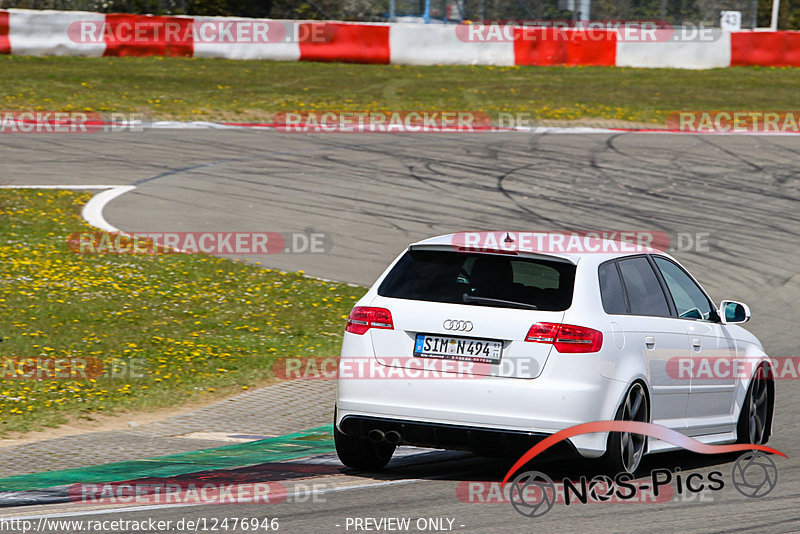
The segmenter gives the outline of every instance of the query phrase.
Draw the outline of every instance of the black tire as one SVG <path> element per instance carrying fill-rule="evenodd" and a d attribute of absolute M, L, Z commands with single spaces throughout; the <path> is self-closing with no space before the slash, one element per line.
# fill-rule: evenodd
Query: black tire
<path fill-rule="evenodd" d="M 364 471 L 379 471 L 385 467 L 391 459 L 396 447 L 386 442 L 374 443 L 368 439 L 347 435 L 339 431 L 334 422 L 334 439 L 337 454 L 340 460 L 345 466 Z"/>
<path fill-rule="evenodd" d="M 774 386 L 764 365 L 760 365 L 752 377 L 741 409 L 737 426 L 737 442 L 745 444 L 766 444 L 770 438 L 773 411 L 774 391 Z"/>
<path fill-rule="evenodd" d="M 601 457 L 602 469 L 611 476 L 624 472 L 634 474 L 639 467 L 643 456 L 647 449 L 647 436 L 638 434 L 615 432 L 610 432 L 607 441 L 606 453 Z M 645 388 L 640 382 L 635 382 L 628 390 L 615 416 L 615 420 L 619 420 L 649 422 L 649 403 Z"/>

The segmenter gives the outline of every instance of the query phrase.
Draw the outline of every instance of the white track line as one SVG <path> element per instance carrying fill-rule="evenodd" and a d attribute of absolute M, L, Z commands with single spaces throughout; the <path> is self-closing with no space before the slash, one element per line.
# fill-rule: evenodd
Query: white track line
<path fill-rule="evenodd" d="M 0 189 L 51 189 L 72 190 L 103 189 L 104 191 L 96 194 L 87 202 L 82 211 L 82 215 L 88 224 L 95 227 L 108 232 L 120 233 L 124 233 L 106 221 L 103 215 L 103 210 L 106 204 L 115 198 L 136 188 L 136 186 L 130 185 L 0 185 Z"/>
<path fill-rule="evenodd" d="M 731 131 L 727 132 L 705 131 L 697 132 L 661 129 L 657 128 L 647 129 L 635 129 L 607 127 L 563 126 L 536 126 L 496 127 L 480 130 L 475 130 L 451 128 L 440 129 L 433 132 L 407 132 L 403 131 L 391 132 L 383 132 L 376 126 L 369 126 L 348 125 L 347 133 L 416 133 L 507 133 L 511 132 L 541 134 L 616 134 L 623 133 L 684 135 L 688 134 L 701 135 L 736 135 L 797 136 L 800 132 Z M 156 121 L 148 123 L 137 122 L 134 125 L 140 128 L 165 129 L 212 129 L 284 131 L 288 127 L 269 123 L 253 124 L 222 123 L 205 121 Z M 307 132 L 296 132 L 291 130 L 284 132 L 289 134 L 304 133 L 340 133 L 335 131 L 327 132 L 316 132 L 312 129 Z M 303 124 L 295 126 L 302 128 Z"/>
<path fill-rule="evenodd" d="M 87 202 L 83 208 L 82 213 L 83 218 L 91 225 L 108 232 L 120 232 L 120 230 L 107 222 L 103 216 L 103 210 L 106 204 L 115 198 L 136 188 L 132 185 L 116 186 L 95 195 Z"/>
<path fill-rule="evenodd" d="M 560 134 L 632 134 L 712 135 L 799 136 L 799 131 L 776 132 L 768 131 L 685 131 L 654 128 L 650 129 L 642 129 L 619 127 L 557 126 L 524 126 L 492 127 L 484 129 L 454 128 L 441 128 L 430 131 L 405 131 L 401 129 L 394 131 L 385 131 L 378 125 L 349 125 L 344 130 L 317 131 L 315 126 L 308 126 L 301 123 L 296 125 L 284 125 L 272 123 L 226 123 L 206 121 L 155 121 L 149 122 L 129 121 L 124 124 L 118 123 L 103 123 L 104 127 L 113 127 L 124 126 L 132 131 L 140 132 L 149 129 L 190 130 L 208 129 L 225 130 L 281 131 L 290 135 L 302 133 L 316 134 L 339 133 L 423 134 L 427 133 L 444 134 L 505 133 Z M 307 132 L 301 128 L 308 128 Z"/>

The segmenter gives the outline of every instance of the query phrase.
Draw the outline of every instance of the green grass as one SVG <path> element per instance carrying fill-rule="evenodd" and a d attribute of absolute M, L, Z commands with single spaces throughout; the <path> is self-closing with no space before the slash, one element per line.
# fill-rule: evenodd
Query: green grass
<path fill-rule="evenodd" d="M 176 406 L 187 401 L 214 397 L 263 383 L 272 376 L 272 365 L 277 357 L 337 356 L 347 313 L 365 289 L 303 277 L 302 273 L 287 273 L 203 255 L 168 254 L 152 255 L 97 255 L 73 253 L 66 246 L 67 235 L 90 230 L 78 214 L 89 194 L 64 191 L 2 190 L 0 194 L 0 233 L 5 237 L 0 246 L 0 314 L 2 321 L 0 400 L 0 433 L 32 430 L 95 414 Z M 8 371 L 24 358 L 61 358 L 98 359 L 107 371 L 115 364 L 120 376 L 67 379 L 12 378 Z"/>
<path fill-rule="evenodd" d="M 0 56 L 0 94 L 5 95 L 0 110 L 89 110 L 105 112 L 144 112 L 149 118 L 247 121 L 268 119 L 277 111 L 330 110 L 354 111 L 427 110 L 484 111 L 495 117 L 500 111 L 530 113 L 533 118 L 562 120 L 609 119 L 663 124 L 669 112 L 680 110 L 794 110 L 797 106 L 797 89 L 800 85 L 800 69 L 744 67 L 698 71 L 685 70 L 590 67 L 391 66 L 179 58 L 69 58 Z"/>

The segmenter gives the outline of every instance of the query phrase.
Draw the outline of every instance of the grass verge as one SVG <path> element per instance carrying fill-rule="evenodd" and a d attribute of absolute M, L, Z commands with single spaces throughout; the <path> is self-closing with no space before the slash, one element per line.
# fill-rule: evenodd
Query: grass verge
<path fill-rule="evenodd" d="M 783 111 L 796 109 L 800 69 L 745 67 L 696 71 L 675 69 L 644 69 L 595 67 L 388 66 L 326 63 L 247 61 L 193 58 L 101 58 L 0 56 L 0 94 L 4 94 L 3 110 L 83 110 L 145 113 L 148 118 L 247 121 L 268 120 L 278 111 L 330 110 L 343 111 L 420 110 L 484 111 L 495 117 L 499 112 L 530 113 L 532 118 L 570 121 L 591 119 L 628 121 L 661 125 L 672 110 L 754 110 Z"/>
<path fill-rule="evenodd" d="M 275 358 L 337 355 L 346 316 L 364 289 L 203 255 L 170 254 L 129 256 L 75 254 L 67 249 L 66 238 L 70 233 L 91 230 L 78 213 L 90 195 L 71 191 L 3 190 L 0 194 L 0 233 L 6 237 L 0 247 L 0 314 L 4 317 L 0 350 L 0 433 L 34 430 L 93 414 L 171 406 L 206 396 L 234 392 L 263 382 L 271 376 Z M 28 358 L 99 361 L 104 373 L 74 373 L 69 379 L 52 379 L 53 374 L 20 376 L 37 365 L 22 363 Z M 60 375 L 71 375 L 69 364 Z"/>

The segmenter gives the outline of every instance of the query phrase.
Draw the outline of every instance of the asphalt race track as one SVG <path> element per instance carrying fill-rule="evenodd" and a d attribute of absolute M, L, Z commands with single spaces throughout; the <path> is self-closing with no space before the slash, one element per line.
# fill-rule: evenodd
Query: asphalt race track
<path fill-rule="evenodd" d="M 771 356 L 800 356 L 800 343 L 795 337 L 800 311 L 800 136 L 618 134 L 286 134 L 268 131 L 216 130 L 152 130 L 141 133 L 0 136 L 0 184 L 133 184 L 138 188 L 113 200 L 103 212 L 110 224 L 127 231 L 303 231 L 325 233 L 329 253 L 262 256 L 248 259 L 281 269 L 302 270 L 315 276 L 368 285 L 408 242 L 457 230 L 649 230 L 707 236 L 708 246 L 700 250 L 677 251 L 673 254 L 697 276 L 717 302 L 725 297 L 748 302 L 754 317 L 747 327 L 758 336 Z M 333 488 L 339 478 L 360 485 L 325 493 L 323 502 L 166 508 L 80 516 L 85 518 L 142 518 L 279 517 L 283 532 L 344 532 L 347 518 L 382 517 L 451 518 L 456 532 L 647 532 L 654 531 L 725 532 L 746 531 L 781 532 L 800 531 L 800 381 L 778 381 L 774 435 L 769 444 L 790 456 L 776 459 L 780 483 L 769 496 L 748 500 L 729 486 L 705 499 L 684 499 L 658 504 L 618 504 L 558 505 L 543 518 L 525 519 L 506 504 L 460 503 L 455 491 L 460 481 L 502 479 L 509 463 L 456 453 L 434 453 L 418 463 L 398 461 L 377 478 L 346 472 L 328 480 Z M 729 481 L 732 458 L 674 454 L 651 457 L 645 469 L 677 466 L 702 473 L 720 469 Z M 573 465 L 553 464 L 545 470 L 554 479 L 570 474 Z M 57 507 L 46 512 L 75 511 L 76 507 Z"/>

